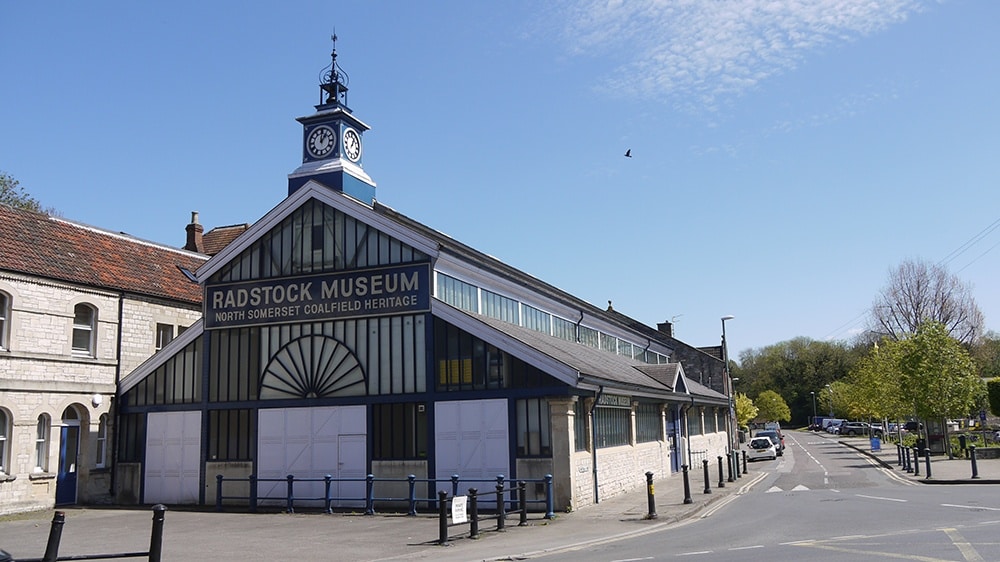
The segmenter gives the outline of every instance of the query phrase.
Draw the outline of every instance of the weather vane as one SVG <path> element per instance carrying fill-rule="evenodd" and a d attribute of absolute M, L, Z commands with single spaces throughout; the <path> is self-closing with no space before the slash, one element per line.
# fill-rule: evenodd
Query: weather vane
<path fill-rule="evenodd" d="M 320 86 L 321 90 L 320 97 L 320 105 L 324 105 L 337 104 L 347 108 L 347 96 L 349 77 L 337 63 L 337 57 L 336 46 L 337 36 L 335 31 L 331 37 L 333 48 L 331 55 L 331 63 L 321 71 Z"/>

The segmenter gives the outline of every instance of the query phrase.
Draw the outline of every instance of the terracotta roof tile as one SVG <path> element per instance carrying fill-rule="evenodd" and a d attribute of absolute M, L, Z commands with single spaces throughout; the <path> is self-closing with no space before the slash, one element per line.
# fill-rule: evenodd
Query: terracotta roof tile
<path fill-rule="evenodd" d="M 178 267 L 194 271 L 208 258 L 196 254 L 57 218 L 0 205 L 0 269 L 74 283 L 198 304 L 202 299 L 201 287 L 187 279 Z"/>
<path fill-rule="evenodd" d="M 217 254 L 236 238 L 249 228 L 250 224 L 239 224 L 214 228 L 203 235 L 203 246 L 205 254 L 212 256 Z"/>

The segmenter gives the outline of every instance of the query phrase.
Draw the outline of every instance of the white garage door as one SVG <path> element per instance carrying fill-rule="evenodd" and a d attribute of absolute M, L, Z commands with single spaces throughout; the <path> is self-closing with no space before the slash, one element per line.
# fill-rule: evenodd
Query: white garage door
<path fill-rule="evenodd" d="M 322 506 L 325 493 L 324 477 L 358 479 L 350 482 L 334 482 L 331 487 L 331 497 L 342 498 L 332 504 L 337 507 L 364 507 L 367 459 L 366 436 L 366 406 L 343 406 L 336 407 L 272 409 L 260 409 L 258 423 L 258 459 L 259 497 L 280 500 L 271 503 L 282 504 L 287 496 L 286 475 L 292 475 L 297 479 L 318 479 L 314 482 L 296 482 L 294 486 L 296 505 Z M 279 481 L 269 482 L 264 479 L 274 479 Z"/>
<path fill-rule="evenodd" d="M 462 481 L 459 487 L 459 495 L 464 494 L 469 487 L 475 487 L 482 491 L 495 491 L 495 483 L 497 475 L 503 474 L 506 478 L 510 477 L 509 463 L 508 404 L 506 398 L 492 400 L 440 402 L 435 404 L 436 459 L 436 479 L 447 479 L 454 475 L 459 475 Z M 444 483 L 438 485 L 438 490 L 452 491 L 450 484 Z M 480 481 L 468 484 L 469 480 Z M 480 503 L 488 503 L 484 498 Z"/>
<path fill-rule="evenodd" d="M 201 412 L 197 411 L 182 412 L 150 413 L 147 418 L 145 474 L 143 499 L 145 503 L 184 504 L 196 504 L 199 500 L 200 483 L 201 421 Z"/>

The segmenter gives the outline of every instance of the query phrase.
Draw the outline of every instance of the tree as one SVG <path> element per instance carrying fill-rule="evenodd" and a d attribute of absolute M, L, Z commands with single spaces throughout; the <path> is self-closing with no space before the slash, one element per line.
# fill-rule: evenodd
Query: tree
<path fill-rule="evenodd" d="M 862 418 L 891 419 L 900 419 L 912 414 L 912 404 L 905 396 L 900 384 L 902 374 L 900 370 L 901 354 L 904 348 L 900 342 L 885 339 L 880 346 L 877 342 L 873 345 L 870 353 L 857 364 L 848 377 L 849 390 L 847 389 L 852 417 Z"/>
<path fill-rule="evenodd" d="M 791 411 L 791 422 L 805 425 L 813 414 L 813 392 L 820 401 L 827 392 L 825 385 L 845 378 L 855 364 L 867 351 L 864 347 L 854 346 L 841 342 L 822 342 L 801 337 L 758 349 L 746 350 L 742 352 L 739 366 L 733 369 L 733 375 L 739 378 L 738 387 L 749 395 L 758 395 L 766 390 L 773 390 L 782 396 Z M 817 413 L 827 412 L 829 408 L 817 409 Z"/>
<path fill-rule="evenodd" d="M 31 197 L 19 186 L 19 182 L 11 176 L 0 171 L 0 204 L 2 204 L 21 209 L 36 212 L 42 212 L 41 204 L 38 201 Z"/>
<path fill-rule="evenodd" d="M 1000 377 L 1000 336 L 994 332 L 990 331 L 985 334 L 976 342 L 971 347 L 970 352 L 977 366 L 980 377 L 986 379 Z"/>
<path fill-rule="evenodd" d="M 987 382 L 988 399 L 989 409 L 993 415 L 1000 415 L 1000 380 L 991 380 Z"/>
<path fill-rule="evenodd" d="M 750 421 L 756 418 L 758 414 L 758 409 L 754 404 L 752 400 L 743 393 L 736 393 L 734 400 L 734 404 L 738 427 L 747 427 Z"/>
<path fill-rule="evenodd" d="M 973 344 L 983 332 L 984 318 L 971 294 L 971 288 L 942 266 L 920 261 L 905 261 L 889 275 L 888 283 L 873 303 L 869 318 L 870 329 L 876 338 L 887 337 L 898 341 L 916 332 L 921 325 L 929 321 L 939 322 L 944 326 L 948 335 L 964 344 Z"/>
<path fill-rule="evenodd" d="M 832 417 L 850 417 L 850 401 L 855 392 L 846 380 L 837 380 L 824 387 L 817 395 L 819 403 L 818 410 L 821 413 L 825 413 L 832 414 Z"/>
<path fill-rule="evenodd" d="M 907 398 L 912 400 L 915 413 L 922 419 L 942 419 L 968 416 L 973 409 L 985 402 L 986 392 L 985 385 L 977 373 L 974 363 L 965 348 L 954 338 L 950 336 L 945 326 L 939 322 L 929 321 L 921 325 L 914 336 L 902 341 L 900 361 L 900 386 L 905 392 Z"/>
<path fill-rule="evenodd" d="M 758 417 L 766 421 L 791 421 L 791 413 L 787 404 L 780 394 L 770 389 L 760 393 L 754 403 L 758 409 Z"/>

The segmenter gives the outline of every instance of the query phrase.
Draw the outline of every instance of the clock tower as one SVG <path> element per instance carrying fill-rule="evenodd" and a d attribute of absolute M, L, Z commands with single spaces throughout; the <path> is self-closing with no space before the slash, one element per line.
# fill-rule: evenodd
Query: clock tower
<path fill-rule="evenodd" d="M 337 37 L 333 35 L 332 62 L 323 75 L 320 85 L 320 102 L 314 114 L 296 119 L 303 125 L 302 164 L 288 176 L 288 194 L 293 193 L 311 179 L 336 191 L 340 191 L 366 203 L 372 203 L 375 193 L 375 182 L 363 171 L 363 135 L 370 127 L 354 116 L 347 105 L 348 77 L 337 63 L 336 43 Z"/>

